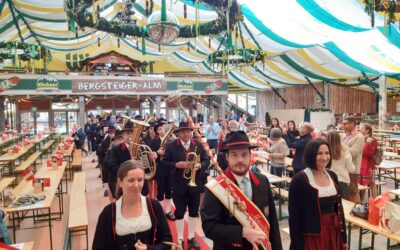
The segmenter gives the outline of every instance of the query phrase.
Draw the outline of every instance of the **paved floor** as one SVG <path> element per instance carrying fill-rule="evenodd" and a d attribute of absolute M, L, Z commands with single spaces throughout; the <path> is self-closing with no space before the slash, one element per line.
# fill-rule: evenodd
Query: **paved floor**
<path fill-rule="evenodd" d="M 86 196 L 89 224 L 89 249 L 91 249 L 93 238 L 98 216 L 104 207 L 109 201 L 109 199 L 103 196 L 104 190 L 101 183 L 101 179 L 98 178 L 99 173 L 99 169 L 96 169 L 97 162 L 92 163 L 93 156 L 89 156 L 83 158 L 83 169 L 86 173 L 87 182 L 86 189 L 87 194 Z M 49 243 L 48 230 L 47 226 L 42 228 L 30 229 L 17 231 L 17 242 L 35 241 L 34 249 L 49 249 Z M 68 220 L 69 198 L 70 200 L 69 194 L 64 197 L 64 204 L 65 212 L 62 221 L 54 221 L 53 226 L 53 249 L 57 250 L 62 249 L 64 241 L 66 226 Z M 73 249 L 85 249 L 85 241 L 83 236 L 73 237 Z M 386 249 L 386 238 L 379 236 L 375 236 L 375 250 L 381 250 Z M 359 229 L 353 229 L 352 234 L 352 240 L 351 249 L 358 249 L 358 241 Z M 281 233 L 282 241 L 283 245 L 283 249 L 289 249 L 290 240 L 289 236 L 282 232 Z M 204 238 L 208 245 L 212 248 L 212 242 L 204 237 L 200 223 L 199 223 L 196 231 L 198 235 Z M 363 247 L 367 247 L 371 237 L 367 234 L 363 239 Z M 288 220 L 286 218 L 279 223 L 281 228 L 288 227 Z M 383 189 L 384 191 L 391 189 L 395 186 L 390 181 Z M 24 227 L 29 226 L 33 223 L 27 220 L 22 223 Z M 287 203 L 285 203 L 283 208 L 284 213 L 287 213 Z M 56 207 L 56 202 L 52 205 Z"/>

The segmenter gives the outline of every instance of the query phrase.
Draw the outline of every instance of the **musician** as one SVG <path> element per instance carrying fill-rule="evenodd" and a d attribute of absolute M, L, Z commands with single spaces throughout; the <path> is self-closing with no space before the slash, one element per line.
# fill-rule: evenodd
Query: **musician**
<path fill-rule="evenodd" d="M 111 165 L 109 177 L 109 182 L 110 190 L 115 198 L 115 187 L 117 179 L 117 173 L 120 165 L 124 162 L 132 159 L 130 149 L 132 143 L 132 136 L 133 130 L 131 122 L 128 122 L 123 130 L 123 135 L 124 141 L 118 145 L 112 148 L 111 157 Z M 149 192 L 148 183 L 149 182 L 145 181 L 142 191 L 142 195 L 148 195 Z"/>
<path fill-rule="evenodd" d="M 173 221 L 176 219 L 174 214 L 171 210 L 171 178 L 172 178 L 170 169 L 161 163 L 161 158 L 165 153 L 165 151 L 161 144 L 161 140 L 165 135 L 164 122 L 160 120 L 154 127 L 154 130 L 156 135 L 151 144 L 151 148 L 153 152 L 157 152 L 159 156 L 156 161 L 157 165 L 156 177 L 157 185 L 157 200 L 161 203 L 165 196 L 166 202 L 166 210 L 165 208 L 167 218 Z"/>
<path fill-rule="evenodd" d="M 128 160 L 123 163 L 118 171 L 118 187 L 117 200 L 106 206 L 101 213 L 98 219 L 92 247 L 95 250 L 118 249 L 136 250 L 155 249 L 166 250 L 172 248 L 165 242 L 172 242 L 172 236 L 167 221 L 164 216 L 162 208 L 157 201 L 142 196 L 140 192 L 144 184 L 144 169 L 142 163 L 134 160 Z"/>
<path fill-rule="evenodd" d="M 250 149 L 257 147 L 251 145 L 245 132 L 241 131 L 232 131 L 226 137 L 226 145 L 222 150 L 226 152 L 226 156 L 228 163 L 228 167 L 225 171 L 225 176 L 234 183 L 235 193 L 248 198 L 255 205 L 253 211 L 259 210 L 262 213 L 260 218 L 265 218 L 263 225 L 270 228 L 268 237 L 265 231 L 258 230 L 251 228 L 249 222 L 245 227 L 235 218 L 241 214 L 239 208 L 235 205 L 226 207 L 219 199 L 225 199 L 233 201 L 231 194 L 227 199 L 226 187 L 222 186 L 219 181 L 224 179 L 220 176 L 207 184 L 204 199 L 201 210 L 202 225 L 205 235 L 213 241 L 214 245 L 214 249 L 223 250 L 242 249 L 246 250 L 259 249 L 259 244 L 269 239 L 273 250 L 281 250 L 282 246 L 280 236 L 278 221 L 273 197 L 269 181 L 266 176 L 249 171 L 251 154 Z M 252 205 L 249 201 L 246 205 L 248 212 Z M 247 221 L 246 217 L 243 212 L 242 214 Z"/>
<path fill-rule="evenodd" d="M 176 207 L 175 213 L 179 244 L 183 245 L 183 237 L 184 215 L 187 209 L 189 210 L 188 225 L 188 249 L 195 249 L 200 250 L 199 244 L 194 236 L 196 225 L 196 220 L 199 215 L 200 196 L 201 186 L 201 178 L 202 174 L 209 167 L 209 160 L 205 151 L 201 143 L 192 137 L 192 130 L 187 122 L 180 122 L 179 127 L 174 131 L 178 133 L 178 139 L 171 141 L 166 147 L 165 155 L 163 161 L 163 165 L 169 167 L 172 172 L 172 182 L 173 200 Z M 200 158 L 200 163 L 196 163 L 194 166 L 195 172 L 195 182 L 197 186 L 193 187 L 188 185 L 189 180 L 183 177 L 184 171 L 188 166 L 188 162 L 186 160 L 186 155 L 190 152 L 195 152 Z"/>

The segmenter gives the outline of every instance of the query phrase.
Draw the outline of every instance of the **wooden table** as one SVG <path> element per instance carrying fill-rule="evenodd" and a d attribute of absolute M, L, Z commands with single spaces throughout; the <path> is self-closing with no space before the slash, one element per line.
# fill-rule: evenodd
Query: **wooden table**
<path fill-rule="evenodd" d="M 384 175 L 384 177 L 388 178 L 393 180 L 395 184 L 395 189 L 399 188 L 398 187 L 397 173 L 397 169 L 400 168 L 400 161 L 386 160 L 385 158 L 378 167 L 377 165 L 378 171 L 378 177 L 379 181 L 381 181 L 381 177 Z M 385 174 L 380 173 L 383 171 L 384 173 Z"/>
<path fill-rule="evenodd" d="M 22 136 L 15 135 L 17 136 L 11 136 L 6 139 L 7 140 L 2 140 L 0 136 L 0 150 L 2 150 L 4 148 L 9 144 L 19 139 Z"/>
<path fill-rule="evenodd" d="M 15 167 L 15 161 L 22 157 L 29 152 L 33 150 L 35 145 L 31 143 L 32 144 L 30 144 L 26 146 L 22 146 L 18 153 L 6 153 L 0 156 L 0 162 L 9 162 L 11 163 L 9 167 L 9 174 L 12 175 L 13 175 Z"/>
<path fill-rule="evenodd" d="M 40 139 L 38 136 L 36 136 L 32 138 L 31 139 L 31 143 L 34 143 L 35 145 L 39 145 L 38 146 L 39 151 L 41 148 L 41 143 L 45 141 L 49 138 L 51 138 L 49 134 L 45 134 L 47 135 L 42 135 Z"/>
<path fill-rule="evenodd" d="M 385 151 L 383 155 L 385 158 L 389 158 L 389 159 L 393 158 L 400 159 L 400 155 L 398 155 L 397 151 L 396 153 L 392 152 Z"/>
<path fill-rule="evenodd" d="M 368 233 L 368 232 L 372 232 L 371 243 L 371 249 L 373 249 L 374 241 L 374 234 L 378 234 L 388 238 L 387 245 L 387 249 L 390 249 L 390 240 L 393 240 L 397 242 L 400 242 L 400 235 L 397 235 L 386 231 L 377 226 L 368 223 L 368 221 L 350 214 L 352 206 L 353 208 L 355 203 L 342 199 L 343 206 L 345 218 L 346 222 L 348 222 L 348 244 L 350 247 L 351 243 L 351 234 L 352 224 L 356 225 L 360 227 L 359 244 L 359 249 L 361 249 L 362 237 L 362 235 Z"/>
<path fill-rule="evenodd" d="M 57 169 L 49 168 L 44 164 L 35 175 L 35 178 L 50 178 L 51 180 L 50 187 L 45 187 L 43 191 L 37 195 L 45 195 L 46 197 L 44 200 L 40 201 L 35 204 L 26 206 L 16 207 L 1 207 L 6 213 L 10 214 L 10 221 L 12 221 L 13 237 L 14 242 L 16 242 L 16 231 L 21 228 L 20 222 L 24 219 L 33 218 L 34 222 L 41 222 L 43 221 L 48 223 L 51 249 L 53 249 L 52 244 L 52 226 L 51 221 L 54 219 L 61 219 L 63 212 L 62 178 L 66 167 L 66 162 L 63 162 L 62 166 L 58 167 Z M 14 196 L 17 198 L 25 194 L 33 194 L 33 186 L 31 181 L 23 180 L 13 191 Z M 55 212 L 51 212 L 51 205 L 56 195 L 58 195 L 59 211 Z M 32 216 L 28 216 L 29 212 L 32 212 Z M 56 217 L 51 215 L 58 215 Z"/>

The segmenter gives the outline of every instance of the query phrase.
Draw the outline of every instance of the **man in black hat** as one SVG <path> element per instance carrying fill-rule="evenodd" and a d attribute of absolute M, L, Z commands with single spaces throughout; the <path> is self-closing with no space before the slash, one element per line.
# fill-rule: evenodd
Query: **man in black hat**
<path fill-rule="evenodd" d="M 172 172 L 172 184 L 173 200 L 176 208 L 175 213 L 176 223 L 178 234 L 178 242 L 183 246 L 183 236 L 184 216 L 187 209 L 189 210 L 188 225 L 188 249 L 195 249 L 200 250 L 200 246 L 195 237 L 194 236 L 196 225 L 196 221 L 199 215 L 201 184 L 202 186 L 201 177 L 210 164 L 209 159 L 201 143 L 192 137 L 192 130 L 187 122 L 180 122 L 179 127 L 175 130 L 178 134 L 178 138 L 167 144 L 163 161 L 163 165 L 169 167 Z M 190 170 L 190 174 L 195 174 L 195 182 L 196 186 L 188 186 L 189 180 L 183 177 L 184 172 L 189 166 L 186 158 L 188 153 L 195 152 L 200 159 L 199 163 L 195 163 L 194 168 Z"/>
<path fill-rule="evenodd" d="M 236 184 L 231 186 L 237 196 L 242 197 L 242 201 L 247 201 L 245 210 L 249 215 L 251 210 L 254 216 L 250 216 L 257 222 L 258 228 L 264 228 L 264 230 L 252 228 L 244 212 L 237 206 L 226 184 L 228 182 L 220 176 L 213 180 L 207 183 L 204 199 L 202 204 L 201 213 L 202 225 L 205 235 L 213 241 L 214 245 L 214 249 L 226 250 L 239 249 L 249 250 L 258 249 L 259 244 L 271 244 L 273 250 L 281 250 L 282 246 L 280 237 L 279 226 L 273 197 L 269 181 L 266 176 L 249 171 L 250 167 L 251 149 L 257 147 L 251 145 L 247 136 L 244 131 L 232 131 L 226 137 L 226 145 L 224 149 L 229 166 L 225 171 L 225 175 L 231 182 Z M 266 235 L 268 231 L 269 226 L 269 235 Z"/>

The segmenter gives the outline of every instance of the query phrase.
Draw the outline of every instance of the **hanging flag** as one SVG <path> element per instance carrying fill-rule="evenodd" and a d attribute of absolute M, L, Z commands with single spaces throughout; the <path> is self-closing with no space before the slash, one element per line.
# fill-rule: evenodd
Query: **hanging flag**
<path fill-rule="evenodd" d="M 28 168 L 22 173 L 23 179 L 25 179 L 27 181 L 33 180 L 35 177 L 33 172 L 32 172 L 30 168 Z"/>

